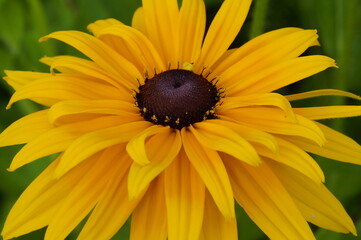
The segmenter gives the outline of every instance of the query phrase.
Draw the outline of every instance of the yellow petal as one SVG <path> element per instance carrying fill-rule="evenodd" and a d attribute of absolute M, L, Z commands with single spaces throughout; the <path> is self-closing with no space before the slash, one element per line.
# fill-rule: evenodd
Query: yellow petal
<path fill-rule="evenodd" d="M 296 82 L 320 72 L 330 67 L 336 67 L 334 60 L 328 57 L 324 56 L 313 55 L 311 56 L 300 57 L 282 62 L 259 71 L 244 78 L 240 81 L 228 82 L 226 88 L 228 96 L 235 96 L 241 94 L 249 93 L 271 92 L 280 88 Z"/>
<path fill-rule="evenodd" d="M 48 115 L 48 110 L 43 110 L 28 115 L 18 120 L 13 123 L 3 131 L 0 135 L 0 146 L 7 146 L 26 143 L 30 141 L 38 136 L 51 129 L 52 127 L 49 122 Z"/>
<path fill-rule="evenodd" d="M 139 7 L 134 13 L 133 15 L 132 22 L 131 26 L 134 28 L 138 30 L 147 36 L 148 36 L 146 29 L 145 21 L 144 16 L 144 11 L 143 7 Z"/>
<path fill-rule="evenodd" d="M 123 55 L 124 49 L 128 49 L 129 53 L 125 57 L 135 65 L 137 66 L 139 71 L 143 71 L 146 69 L 150 75 L 148 76 L 151 77 L 157 72 L 150 72 L 155 71 L 161 72 L 165 70 L 166 66 L 164 62 L 155 48 L 153 44 L 147 37 L 137 30 L 133 28 L 123 25 L 115 25 L 117 26 L 112 26 L 102 29 L 99 33 L 99 38 L 106 40 L 106 37 L 115 37 L 114 41 L 122 45 L 118 47 L 118 52 Z"/>
<path fill-rule="evenodd" d="M 233 195 L 228 176 L 225 168 L 221 159 L 216 151 L 206 148 L 199 143 L 193 134 L 184 127 L 181 132 L 183 143 L 184 149 L 191 163 L 198 173 L 202 179 L 208 190 L 212 196 L 217 206 L 222 214 L 226 219 L 230 219 L 235 217 Z"/>
<path fill-rule="evenodd" d="M 317 90 L 300 93 L 296 94 L 288 95 L 284 96 L 290 101 L 300 100 L 305 99 L 317 97 L 326 96 L 339 96 L 351 98 L 359 100 L 361 100 L 361 97 L 352 93 L 347 92 L 345 91 L 333 89 L 320 89 L 322 90 Z"/>
<path fill-rule="evenodd" d="M 255 107 L 251 108 L 246 107 L 242 108 L 233 110 L 227 110 L 220 114 L 238 123 L 271 133 L 284 135 L 297 136 L 310 140 L 315 143 L 319 145 L 323 145 L 326 141 L 322 131 L 319 128 L 314 122 L 306 118 L 296 114 L 296 122 L 290 122 L 286 117 L 283 111 L 275 108 L 257 107 L 256 109 Z"/>
<path fill-rule="evenodd" d="M 149 38 L 155 46 L 160 54 L 165 64 L 169 62 L 173 64 L 177 64 L 178 36 L 177 38 L 178 30 L 178 19 L 179 13 L 178 4 L 176 0 L 143 0 L 142 3 L 145 22 L 146 31 Z"/>
<path fill-rule="evenodd" d="M 189 129 L 193 134 L 199 143 L 204 146 L 211 149 L 229 154 L 240 160 L 252 165 L 257 165 L 260 163 L 260 159 L 257 153 L 250 143 L 229 128 L 222 125 L 218 124 L 217 125 L 218 121 L 206 121 L 194 124 L 194 128 L 190 125 Z"/>
<path fill-rule="evenodd" d="M 247 141 L 260 144 L 268 149 L 273 152 L 276 152 L 278 149 L 278 143 L 273 135 L 267 133 L 263 131 L 237 123 L 233 122 L 232 119 L 227 119 L 226 117 L 222 117 L 222 119 L 216 119 L 211 121 L 213 121 L 220 125 L 226 126 L 231 129 L 238 134 Z"/>
<path fill-rule="evenodd" d="M 208 192 L 206 192 L 205 203 L 204 215 L 203 224 L 200 240 L 238 240 L 237 231 L 237 227 L 236 218 L 232 219 L 226 220 L 222 214 L 219 211 L 212 198 Z"/>
<path fill-rule="evenodd" d="M 100 32 L 105 28 L 110 27 L 108 26 L 120 25 L 124 25 L 123 23 L 113 18 L 107 18 L 109 19 L 99 20 L 95 21 L 95 22 L 88 25 L 87 28 L 94 36 L 98 37 Z"/>
<path fill-rule="evenodd" d="M 164 187 L 164 178 L 162 177 L 154 180 L 150 186 L 146 194 L 138 205 L 135 209 L 132 215 L 130 235 L 130 240 L 143 240 L 147 239 L 166 240 L 167 238 L 167 217 L 165 200 Z"/>
<path fill-rule="evenodd" d="M 37 159 L 56 153 L 64 151 L 75 139 L 82 135 L 96 130 L 113 126 L 116 126 L 125 122 L 124 117 L 116 116 L 118 117 L 105 117 L 83 122 L 79 122 L 52 129 L 39 136 L 35 138 L 23 147 L 15 156 L 8 171 L 13 171 L 18 168 Z"/>
<path fill-rule="evenodd" d="M 158 176 L 161 172 L 169 166 L 173 160 L 178 154 L 181 148 L 182 144 L 179 131 L 168 131 L 162 134 L 158 134 L 154 136 L 148 140 L 145 147 L 147 151 L 148 158 L 150 161 L 149 163 L 143 166 L 135 162 L 132 165 L 129 171 L 128 180 L 128 186 L 129 198 L 132 199 L 138 196 L 154 178 Z"/>
<path fill-rule="evenodd" d="M 223 159 L 226 165 L 230 178 L 234 192 L 235 197 L 237 201 L 244 209 L 249 216 L 271 240 L 316 240 L 306 221 L 294 203 L 292 199 L 279 180 L 271 170 L 264 162 L 258 167 L 253 167 L 234 160 L 229 156 Z"/>
<path fill-rule="evenodd" d="M 151 125 L 151 126 L 143 131 L 138 135 L 132 138 L 128 143 L 126 148 L 129 155 L 133 160 L 136 163 L 143 166 L 150 163 L 150 162 L 147 156 L 145 144 L 145 141 L 150 137 L 157 134 L 166 133 L 170 131 L 170 128 L 159 125 Z"/>
<path fill-rule="evenodd" d="M 26 85 L 36 80 L 49 77 L 52 75 L 49 73 L 44 73 L 29 71 L 11 71 L 7 70 L 5 71 L 4 71 L 6 75 L 4 78 L 5 81 L 16 90 L 17 90 Z"/>
<path fill-rule="evenodd" d="M 305 117 L 313 120 L 317 120 L 335 118 L 355 117 L 361 115 L 361 106 L 324 106 L 322 107 L 314 107 L 298 108 L 294 108 L 295 113 L 296 113 Z"/>
<path fill-rule="evenodd" d="M 262 57 L 267 58 L 264 60 L 272 64 L 288 59 L 294 58 L 298 56 L 311 45 L 318 43 L 316 41 L 312 43 L 308 40 L 317 38 L 315 31 L 289 27 L 271 31 L 263 34 L 249 41 L 240 47 L 232 51 L 232 55 L 229 55 L 219 62 L 211 67 L 216 76 L 218 76 L 238 62 L 247 59 L 254 61 L 257 59 L 262 62 Z M 282 51 L 280 51 L 275 54 L 275 44 L 278 44 L 280 40 L 287 42 L 286 46 L 282 46 Z M 272 48 L 272 54 L 267 54 L 270 48 Z M 251 67 L 257 68 L 258 64 L 255 64 Z M 302 36 L 300 40 L 296 38 Z M 247 65 L 249 63 L 243 62 Z M 263 66 L 259 69 L 265 68 Z"/>
<path fill-rule="evenodd" d="M 361 146 L 356 142 L 350 138 L 341 133 L 334 130 L 320 123 L 316 123 L 318 127 L 322 130 L 324 134 L 326 139 L 326 143 L 321 147 L 303 139 L 298 138 L 294 137 L 287 137 L 287 140 L 293 143 L 306 151 L 328 158 L 344 162 L 352 163 L 356 164 L 361 165 Z"/>
<path fill-rule="evenodd" d="M 49 222 L 55 210 L 53 204 L 42 204 L 54 196 L 43 194 L 45 189 L 54 189 L 53 173 L 59 161 L 57 159 L 43 171 L 27 188 L 21 195 L 16 202 L 8 215 L 3 229 L 1 234 L 4 239 L 8 239 L 23 235 L 46 226 Z M 68 189 L 62 188 L 64 189 L 56 194 L 61 194 L 64 190 L 64 195 L 59 196 L 58 200 L 61 200 L 66 194 Z"/>
<path fill-rule="evenodd" d="M 167 210 L 168 226 L 168 240 L 199 240 L 199 235 L 201 230 L 204 210 L 205 187 L 201 179 L 188 160 L 183 152 L 165 171 L 164 175 L 165 187 L 165 197 Z"/>
<path fill-rule="evenodd" d="M 146 121 L 138 121 L 136 122 L 130 122 L 113 127 L 100 129 L 83 135 L 78 138 L 71 143 L 66 149 L 63 157 L 55 173 L 55 177 L 60 177 L 72 168 L 89 157 L 98 152 L 109 147 L 122 143 L 124 143 L 128 141 L 145 129 L 151 125 L 151 123 Z"/>
<path fill-rule="evenodd" d="M 124 83 L 124 85 L 130 88 L 136 88 L 137 84 L 136 78 L 141 79 L 141 76 L 137 69 L 134 67 L 135 66 L 117 53 L 104 43 L 98 39 L 88 34 L 76 31 L 58 31 L 50 34 L 40 39 L 40 41 L 44 41 L 50 38 L 56 39 L 74 47 L 87 56 L 91 59 L 107 72 L 108 72 L 118 78 Z"/>
<path fill-rule="evenodd" d="M 52 163 L 45 171 L 36 178 L 32 184 L 27 188 L 14 205 L 7 218 L 2 234 L 6 238 L 11 238 L 25 234 L 43 227 L 49 224 L 57 210 L 57 209 L 66 198 L 77 183 L 87 177 L 83 173 L 98 168 L 95 164 L 98 159 L 96 156 L 86 161 L 79 165 L 59 180 L 55 180 L 53 175 L 61 156 L 57 160 Z"/>
<path fill-rule="evenodd" d="M 124 167 L 119 164 L 119 159 L 122 154 L 124 154 L 124 149 L 114 148 L 110 148 L 97 156 L 94 165 L 84 175 L 85 171 L 81 173 L 82 178 L 78 182 L 74 184 L 72 189 L 69 191 L 68 195 L 61 203 L 57 209 L 50 222 L 47 229 L 44 240 L 63 240 L 88 214 L 96 204 L 101 195 L 106 193 L 107 187 L 108 185 L 113 183 L 114 178 L 117 178 L 117 169 Z"/>
<path fill-rule="evenodd" d="M 53 73 L 55 69 L 61 72 L 72 73 L 78 73 L 83 74 L 90 77 L 96 78 L 100 80 L 108 83 L 116 87 L 127 97 L 129 96 L 129 90 L 124 88 L 123 83 L 99 67 L 92 61 L 76 57 L 70 56 L 57 56 L 53 57 L 43 57 L 40 61 L 50 66 Z"/>
<path fill-rule="evenodd" d="M 182 6 L 180 10 L 179 21 L 179 56 L 178 60 L 182 63 L 187 62 L 191 63 L 195 63 L 199 56 L 204 35 L 206 23 L 206 18 L 205 5 L 203 0 L 182 0 Z"/>
<path fill-rule="evenodd" d="M 109 185 L 106 190 L 99 200 L 96 206 L 89 217 L 77 240 L 87 240 L 91 239 L 102 240 L 108 240 L 112 238 L 124 224 L 145 193 L 144 192 L 136 199 L 130 201 L 127 197 L 128 194 L 127 189 L 127 172 L 131 163 L 131 159 L 125 154 L 118 156 L 119 166 L 118 171 L 112 181 L 109 182 Z"/>
<path fill-rule="evenodd" d="M 197 63 L 196 68 L 198 70 L 204 67 L 209 67 L 219 59 L 226 51 L 234 40 L 241 28 L 249 10 L 252 0 L 225 0 L 222 5 L 212 22 L 207 33 L 203 44 L 200 58 Z"/>
<path fill-rule="evenodd" d="M 356 230 L 351 218 L 348 215 L 341 204 L 323 184 L 317 185 L 304 176 L 289 168 L 274 163 L 270 165 L 273 171 L 275 171 L 285 187 L 306 219 L 308 221 L 320 227 L 337 232 L 348 233 L 350 232 L 356 235 Z"/>
<path fill-rule="evenodd" d="M 325 178 L 322 170 L 314 159 L 303 150 L 289 142 L 284 140 L 281 138 L 277 138 L 278 143 L 279 147 L 278 151 L 275 153 L 271 152 L 263 147 L 256 147 L 258 153 L 261 155 L 274 160 L 290 167 L 298 171 L 314 181 L 314 184 L 319 184 L 325 181 Z"/>
<path fill-rule="evenodd" d="M 261 93 L 259 94 L 243 95 L 235 97 L 225 97 L 222 103 L 216 110 L 225 110 L 244 107 L 249 106 L 274 106 L 281 109 L 285 112 L 287 117 L 294 121 L 295 121 L 295 116 L 293 112 L 292 107 L 287 99 L 281 95 L 276 93 Z"/>
<path fill-rule="evenodd" d="M 55 74 L 57 75 L 40 79 L 32 82 L 16 91 L 11 98 L 7 107 L 10 108 L 13 103 L 27 98 L 48 106 L 52 105 L 57 102 L 65 100 L 75 100 L 98 99 L 119 99 L 119 94 L 123 93 L 116 88 L 96 82 L 92 78 L 88 78 L 82 75 Z"/>
<path fill-rule="evenodd" d="M 271 67 L 279 63 L 296 58 L 306 50 L 318 37 L 315 30 L 306 30 L 291 28 L 293 29 L 286 29 L 283 35 L 280 34 L 283 30 L 278 30 L 280 32 L 266 43 L 256 49 L 252 43 L 247 46 L 247 44 L 239 48 L 228 60 L 228 62 L 222 64 L 229 64 L 230 66 L 222 72 L 217 71 L 221 77 L 220 80 L 220 84 L 232 84 L 236 78 L 239 82 L 243 82 L 243 79 L 251 75 L 259 72 L 266 68 Z M 232 59 L 232 65 L 230 65 L 230 59 Z"/>
<path fill-rule="evenodd" d="M 85 114 L 107 115 L 116 115 L 136 118 L 136 116 L 140 114 L 134 104 L 129 102 L 116 100 L 76 100 L 74 101 L 70 100 L 68 101 L 62 101 L 53 105 L 49 111 L 49 120 L 53 125 L 57 125 L 57 122 L 70 116 Z M 141 119 L 139 116 L 139 120 Z"/>

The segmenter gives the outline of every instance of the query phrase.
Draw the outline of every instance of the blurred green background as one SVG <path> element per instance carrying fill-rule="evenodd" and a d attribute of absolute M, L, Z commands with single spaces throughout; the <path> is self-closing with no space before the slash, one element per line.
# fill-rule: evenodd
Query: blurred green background
<path fill-rule="evenodd" d="M 336 59 L 340 69 L 330 69 L 318 75 L 283 89 L 282 93 L 292 93 L 321 88 L 335 88 L 349 91 L 361 95 L 361 68 L 359 59 L 361 58 L 361 0 L 254 0 L 250 13 L 242 30 L 232 46 L 237 47 L 251 38 L 269 30 L 291 26 L 306 28 L 317 29 L 320 36 L 321 47 L 312 48 L 305 54 L 324 54 Z M 129 24 L 134 10 L 142 4 L 140 0 L 0 0 L 0 76 L 4 76 L 3 70 L 7 69 L 16 70 L 49 71 L 47 67 L 39 63 L 38 59 L 45 55 L 52 56 L 58 54 L 78 54 L 72 48 L 54 41 L 39 44 L 37 39 L 53 31 L 74 29 L 85 31 L 88 24 L 98 19 L 113 17 Z M 361 232 L 361 167 L 320 158 L 316 158 L 325 172 L 327 185 L 343 204 L 357 226 L 359 235 Z M 52 159 L 46 159 L 31 164 L 11 173 L 5 171 L 14 155 L 20 146 L 0 148 L 0 228 L 2 228 L 6 215 L 20 194 L 35 177 Z M 0 87 L 0 127 L 1 131 L 12 122 L 29 113 L 37 110 L 41 107 L 29 101 L 23 101 L 14 105 L 12 109 L 6 111 L 5 107 L 13 91 L 1 80 Z M 239 231 L 239 238 L 247 240 L 258 240 L 267 239 L 261 231 L 252 223 L 241 209 L 237 208 Z M 360 118 L 350 118 L 348 119 L 325 122 L 361 142 L 361 123 Z M 307 105 L 318 106 L 332 104 L 361 104 L 351 100 L 337 97 L 331 98 L 324 97 L 305 101 L 297 102 L 296 105 Z M 350 235 L 338 234 L 312 226 L 318 240 L 350 240 L 361 239 Z M 223 0 L 206 0 L 208 20 L 212 19 Z M 43 239 L 44 229 L 19 238 L 23 240 L 38 240 Z M 128 239 L 129 225 L 126 225 L 113 239 Z M 75 239 L 77 229 L 66 239 Z"/>

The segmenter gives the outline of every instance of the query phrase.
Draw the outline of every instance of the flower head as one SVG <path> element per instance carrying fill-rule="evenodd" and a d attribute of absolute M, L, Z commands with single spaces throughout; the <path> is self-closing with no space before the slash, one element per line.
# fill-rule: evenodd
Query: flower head
<path fill-rule="evenodd" d="M 307 152 L 350 163 L 361 164 L 361 147 L 351 139 L 316 121 L 322 119 L 361 115 L 361 106 L 332 106 L 297 108 L 291 106 L 290 101 L 325 95 L 338 95 L 361 99 L 351 93 L 328 89 L 283 96 L 273 91 L 337 65 L 331 58 L 324 56 L 299 56 L 308 48 L 318 44 L 316 31 L 296 28 L 285 28 L 264 34 L 235 49 L 227 50 L 241 28 L 252 0 L 225 0 L 205 35 L 205 7 L 202 0 L 183 0 L 180 9 L 176 0 L 143 0 L 143 7 L 136 11 L 131 28 L 114 19 L 100 20 L 88 26 L 93 35 L 75 31 L 60 31 L 45 36 L 41 40 L 56 39 L 66 43 L 83 53 L 88 59 L 69 56 L 44 57 L 41 61 L 50 66 L 50 73 L 7 71 L 5 79 L 16 90 L 8 105 L 27 98 L 44 105 L 45 109 L 26 116 L 12 124 L 0 136 L 0 146 L 27 143 L 15 156 L 10 167 L 11 171 L 45 156 L 58 153 L 58 157 L 38 176 L 17 201 L 9 214 L 2 233 L 4 239 L 10 239 L 47 226 L 45 240 L 63 240 L 81 221 L 89 215 L 78 239 L 110 239 L 131 216 L 131 239 L 208 240 L 237 240 L 237 232 L 234 205 L 235 200 L 270 239 L 315 240 L 307 222 L 338 232 L 357 234 L 352 221 L 341 205 L 324 185 L 324 175 L 317 163 Z"/>

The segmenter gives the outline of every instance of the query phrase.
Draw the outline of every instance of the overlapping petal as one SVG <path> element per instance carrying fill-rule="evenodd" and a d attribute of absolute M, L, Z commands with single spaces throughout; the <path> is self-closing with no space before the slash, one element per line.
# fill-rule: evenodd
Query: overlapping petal
<path fill-rule="evenodd" d="M 195 137 L 190 131 L 183 128 L 181 132 L 184 149 L 191 163 L 200 176 L 214 200 L 216 204 L 220 211 L 226 219 L 230 219 L 235 217 L 233 195 L 231 187 L 227 173 L 222 161 L 222 160 L 216 151 L 204 147 Z"/>
<path fill-rule="evenodd" d="M 257 153 L 253 147 L 248 142 L 235 132 L 228 128 L 224 126 L 207 121 L 208 122 L 203 122 L 194 124 L 194 129 L 191 125 L 189 128 L 199 143 L 204 146 L 211 149 L 229 154 L 240 160 L 245 162 L 251 165 L 256 166 L 260 163 L 260 159 Z"/>
<path fill-rule="evenodd" d="M 168 231 L 167 230 L 167 216 L 165 199 L 164 182 L 164 177 L 159 177 L 154 180 L 149 187 L 145 195 L 142 200 L 137 206 L 132 214 L 131 227 L 130 240 L 140 240 L 149 239 L 166 240 Z"/>
<path fill-rule="evenodd" d="M 96 206 L 89 217 L 77 240 L 84 240 L 92 239 L 103 240 L 107 240 L 117 233 L 119 230 L 127 220 L 132 212 L 144 195 L 145 191 L 136 199 L 130 200 L 126 196 L 128 195 L 127 186 L 127 172 L 131 163 L 131 159 L 125 154 L 118 157 L 119 168 L 115 175 L 114 180 L 109 182 L 106 190 L 99 200 Z"/>
<path fill-rule="evenodd" d="M 337 232 L 348 233 L 350 232 L 356 235 L 356 230 L 351 218 L 348 215 L 340 203 L 323 184 L 316 185 L 307 178 L 299 173 L 289 168 L 274 163 L 269 165 L 280 179 L 282 183 L 294 200 L 297 206 L 308 221 L 320 227 Z"/>
<path fill-rule="evenodd" d="M 321 146 L 325 143 L 325 139 L 324 134 L 320 129 L 316 123 L 306 118 L 296 114 L 296 122 L 288 120 L 283 111 L 275 108 L 263 107 L 246 107 L 241 109 L 229 110 L 220 112 L 220 117 L 225 116 L 225 119 L 234 121 L 234 122 L 248 126 L 270 133 L 275 134 L 279 134 L 289 136 L 296 136 L 304 138 L 309 140 Z"/>
<path fill-rule="evenodd" d="M 335 118 L 356 117 L 361 115 L 361 106 L 356 106 L 345 105 L 341 106 L 332 106 L 314 107 L 298 108 L 294 108 L 295 113 L 296 113 L 305 117 L 309 119 L 316 120 L 328 119 Z"/>
<path fill-rule="evenodd" d="M 237 226 L 236 219 L 225 219 L 223 215 L 219 211 L 212 198 L 208 192 L 206 192 L 204 211 L 203 225 L 201 235 L 199 239 L 202 240 L 218 240 L 222 239 L 233 240 L 238 240 L 237 233 Z"/>
<path fill-rule="evenodd" d="M 15 92 L 11 98 L 7 107 L 10 108 L 13 103 L 25 99 L 30 99 L 47 106 L 50 106 L 60 101 L 68 100 L 105 99 L 122 99 L 122 91 L 120 91 L 116 88 L 109 85 L 97 82 L 94 78 L 87 77 L 83 75 L 71 74 L 56 74 L 56 75 L 34 81 L 26 85 Z"/>
<path fill-rule="evenodd" d="M 253 39 L 236 49 L 232 49 L 232 54 L 227 54 L 224 59 L 211 67 L 212 70 L 215 75 L 219 76 L 229 68 L 237 66 L 240 61 L 243 61 L 247 66 L 251 66 L 251 71 L 264 69 L 264 63 L 267 62 L 274 64 L 278 62 L 297 57 L 310 46 L 318 44 L 316 31 L 310 30 L 305 30 L 298 28 L 293 28 L 289 27 L 271 31 L 263 34 Z M 278 49 L 278 46 L 282 46 L 282 51 L 280 51 L 275 54 L 274 49 Z M 263 61 L 260 67 L 258 65 L 258 61 Z M 250 61 L 251 64 L 245 62 L 246 59 Z M 272 49 L 272 54 L 269 54 L 270 49 Z M 285 45 L 280 44 L 281 40 Z"/>
<path fill-rule="evenodd" d="M 123 117 L 115 116 L 109 117 L 104 117 L 87 121 L 82 122 L 82 121 L 66 125 L 60 127 L 54 128 L 40 135 L 32 140 L 21 149 L 15 156 L 9 168 L 10 171 L 13 171 L 22 166 L 33 161 L 46 156 L 64 151 L 68 148 L 73 141 L 84 134 L 98 130 L 124 124 L 127 120 L 128 121 L 132 119 L 125 120 Z"/>
<path fill-rule="evenodd" d="M 272 240 L 314 240 L 315 238 L 306 221 L 288 193 L 279 180 L 269 167 L 263 162 L 259 167 L 255 168 L 229 158 L 223 158 L 233 187 L 235 199 L 244 209 L 249 216 L 262 230 Z"/>
<path fill-rule="evenodd" d="M 237 1 L 231 0 L 225 0 L 222 5 L 212 22 L 209 28 L 203 43 L 201 54 L 196 66 L 197 71 L 203 67 L 209 67 L 213 65 L 226 51 L 234 40 L 236 36 L 239 32 L 243 24 L 249 10 L 251 4 L 251 0 L 241 0 Z"/>
<path fill-rule="evenodd" d="M 98 152 L 102 150 L 118 144 L 127 142 L 142 131 L 151 125 L 151 122 L 141 121 L 130 121 L 127 123 L 121 124 L 117 126 L 106 128 L 102 128 L 98 130 L 85 134 L 79 137 L 75 140 L 65 149 L 63 158 L 59 164 L 55 173 L 55 177 L 59 177 L 67 172 L 72 168 L 89 157 Z"/>
<path fill-rule="evenodd" d="M 0 146 L 7 146 L 26 143 L 30 141 L 36 137 L 52 129 L 51 125 L 48 118 L 48 114 L 49 110 L 43 110 L 28 115 L 18 120 L 13 123 L 6 129 L 0 134 Z"/>
<path fill-rule="evenodd" d="M 94 61 L 97 64 L 106 71 L 113 75 L 118 79 L 120 83 L 124 84 L 127 88 L 136 88 L 137 84 L 136 78 L 140 79 L 141 75 L 134 65 L 127 60 L 112 49 L 107 45 L 98 39 L 88 34 L 76 31 L 58 31 L 50 34 L 40 39 L 44 41 L 50 38 L 56 39 L 74 47 Z"/>
<path fill-rule="evenodd" d="M 200 54 L 202 44 L 205 30 L 206 22 L 206 16 L 205 5 L 203 0 L 184 0 L 181 7 L 179 17 L 179 26 L 178 30 L 179 42 L 179 53 L 178 60 L 182 65 L 184 62 L 195 63 L 198 58 Z"/>
<path fill-rule="evenodd" d="M 134 162 L 131 167 L 129 171 L 128 180 L 128 186 L 129 198 L 133 198 L 139 195 L 146 186 L 156 177 L 168 167 L 171 163 L 177 156 L 182 146 L 181 138 L 178 130 L 173 132 L 168 130 L 161 134 L 158 133 L 148 140 L 144 148 L 146 151 L 146 156 L 150 162 L 144 165 L 139 164 L 133 159 Z M 161 149 L 155 148 L 153 146 L 161 146 Z M 136 145 L 134 151 L 137 151 Z"/>
<path fill-rule="evenodd" d="M 323 146 L 319 146 L 315 145 L 307 140 L 296 137 L 292 137 L 288 136 L 286 139 L 295 144 L 304 150 L 324 157 L 340 161 L 361 165 L 361 146 L 357 142 L 341 133 L 334 130 L 320 123 L 316 123 L 319 128 L 321 129 L 325 136 L 326 142 Z"/>
<path fill-rule="evenodd" d="M 5 81 L 16 90 L 17 90 L 30 83 L 36 80 L 44 78 L 47 78 L 51 76 L 51 73 L 45 73 L 29 71 L 11 71 L 8 70 L 4 71 L 6 75 L 4 78 Z"/>
<path fill-rule="evenodd" d="M 204 209 L 205 187 L 201 179 L 183 152 L 164 172 L 165 190 L 165 197 L 167 210 L 168 226 L 168 240 L 181 240 L 185 239 L 190 240 L 198 240 L 201 231 Z"/>
<path fill-rule="evenodd" d="M 177 0 L 142 0 L 144 19 L 147 19 L 144 22 L 147 35 L 156 47 L 162 58 L 165 63 L 177 64 L 178 46 L 178 22 L 179 12 Z"/>

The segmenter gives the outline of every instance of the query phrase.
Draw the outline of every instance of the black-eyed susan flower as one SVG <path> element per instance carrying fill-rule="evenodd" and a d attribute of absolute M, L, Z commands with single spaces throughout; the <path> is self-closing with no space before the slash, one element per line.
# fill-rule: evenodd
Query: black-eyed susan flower
<path fill-rule="evenodd" d="M 324 175 L 317 163 L 307 152 L 344 162 L 361 164 L 361 147 L 351 139 L 316 121 L 321 119 L 357 116 L 361 114 L 361 106 L 332 106 L 293 108 L 290 101 L 325 95 L 338 95 L 361 99 L 351 93 L 328 89 L 283 96 L 273 91 L 337 65 L 331 58 L 324 56 L 299 56 L 308 48 L 318 44 L 316 31 L 296 28 L 285 28 L 264 34 L 235 49 L 227 50 L 242 27 L 252 0 L 225 0 L 205 35 L 205 7 L 202 0 L 184 0 L 179 8 L 176 0 L 143 0 L 143 7 L 136 11 L 131 28 L 114 19 L 101 20 L 89 25 L 91 35 L 76 31 L 64 31 L 52 33 L 40 40 L 56 39 L 74 47 L 89 59 L 67 56 L 46 57 L 41 60 L 51 67 L 50 73 L 7 71 L 5 79 L 16 90 L 8 105 L 26 98 L 44 105 L 45 109 L 26 116 L 12 124 L 0 135 L 0 146 L 26 144 L 15 156 L 10 167 L 11 171 L 45 156 L 58 153 L 58 157 L 39 175 L 20 197 L 9 214 L 2 232 L 3 239 L 10 239 L 47 226 L 45 240 L 62 240 L 84 219 L 88 216 L 78 240 L 106 240 L 111 238 L 131 216 L 131 240 L 206 240 L 237 240 L 237 232 L 234 205 L 236 201 L 271 240 L 310 240 L 315 238 L 307 222 L 338 232 L 356 234 L 354 224 L 341 205 L 324 185 Z"/>

